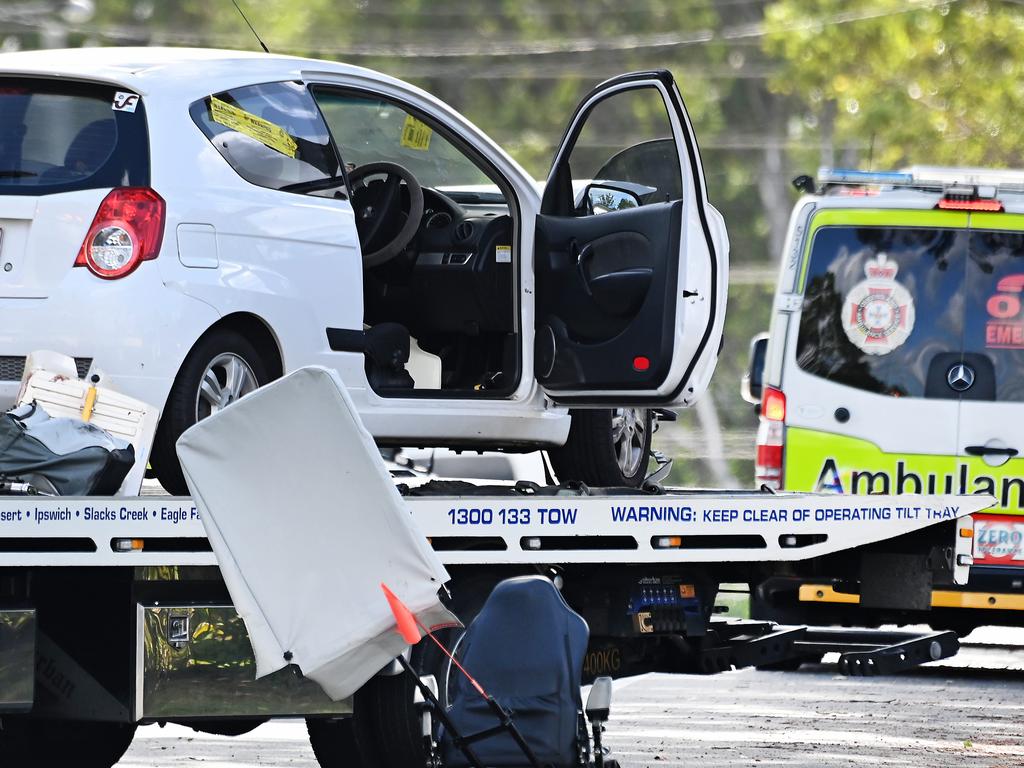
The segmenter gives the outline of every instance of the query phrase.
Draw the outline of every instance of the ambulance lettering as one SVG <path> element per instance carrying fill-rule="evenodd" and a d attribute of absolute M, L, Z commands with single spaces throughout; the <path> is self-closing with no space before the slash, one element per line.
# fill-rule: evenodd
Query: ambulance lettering
<path fill-rule="evenodd" d="M 1000 279 L 997 285 L 995 294 L 988 299 L 986 306 L 989 317 L 986 327 L 985 347 L 991 349 L 1024 349 L 1024 315 L 1022 311 L 1021 293 L 1024 292 L 1024 274 L 1013 274 Z"/>
<path fill-rule="evenodd" d="M 1009 510 L 1024 510 L 1024 478 L 1011 476 L 994 477 L 984 474 L 973 474 L 968 464 L 960 464 L 954 472 L 937 472 L 913 471 L 904 460 L 897 460 L 894 468 L 839 468 L 836 459 L 827 456 L 822 462 L 817 481 L 813 489 L 815 493 L 890 494 L 906 494 L 925 495 L 946 494 L 951 495 L 984 494 L 996 497 L 1000 507 Z"/>

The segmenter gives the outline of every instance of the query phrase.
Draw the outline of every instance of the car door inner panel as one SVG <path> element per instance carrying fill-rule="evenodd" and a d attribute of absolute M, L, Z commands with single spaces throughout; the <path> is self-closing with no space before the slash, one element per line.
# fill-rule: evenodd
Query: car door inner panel
<path fill-rule="evenodd" d="M 537 218 L 536 268 L 538 329 L 536 347 L 538 379 L 547 389 L 624 388 L 650 389 L 665 379 L 671 364 L 679 264 L 682 201 L 656 203 L 595 216 L 573 217 L 542 215 Z"/>

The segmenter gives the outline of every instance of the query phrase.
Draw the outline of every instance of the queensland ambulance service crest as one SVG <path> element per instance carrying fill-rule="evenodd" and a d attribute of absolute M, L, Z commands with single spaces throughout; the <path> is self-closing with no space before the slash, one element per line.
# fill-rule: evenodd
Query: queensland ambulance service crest
<path fill-rule="evenodd" d="M 843 320 L 844 330 L 852 343 L 868 354 L 885 355 L 904 343 L 913 329 L 915 317 L 914 303 L 909 291 L 895 279 L 899 268 L 896 263 L 888 260 L 886 254 L 880 252 L 876 259 L 868 261 L 865 267 L 866 279 L 856 284 L 847 295 L 844 303 Z"/>

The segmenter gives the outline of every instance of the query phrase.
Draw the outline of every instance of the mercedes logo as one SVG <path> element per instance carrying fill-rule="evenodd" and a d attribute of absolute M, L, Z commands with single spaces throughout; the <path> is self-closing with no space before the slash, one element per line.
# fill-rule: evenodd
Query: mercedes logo
<path fill-rule="evenodd" d="M 975 372 L 971 367 L 961 363 L 957 363 L 950 367 L 947 373 L 947 382 L 952 389 L 958 392 L 963 392 L 969 389 L 973 384 L 975 380 Z"/>

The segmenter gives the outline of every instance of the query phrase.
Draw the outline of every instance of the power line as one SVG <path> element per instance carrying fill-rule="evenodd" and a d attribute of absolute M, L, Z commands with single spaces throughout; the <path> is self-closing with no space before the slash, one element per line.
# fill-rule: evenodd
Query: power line
<path fill-rule="evenodd" d="M 625 16 L 651 15 L 665 9 L 666 5 L 656 8 L 639 6 L 638 0 L 631 0 L 629 5 L 620 4 L 608 7 L 596 6 L 588 6 L 568 8 L 554 8 L 523 4 L 518 5 L 514 12 L 510 13 L 500 10 L 487 13 L 490 19 L 515 19 L 524 17 L 541 19 L 550 18 L 571 18 L 583 16 L 599 16 L 603 18 Z M 688 10 L 716 10 L 720 7 L 764 5 L 767 0 L 713 0 L 713 2 L 701 1 L 685 3 L 677 0 L 672 4 L 677 8 L 682 7 Z M 458 8 L 449 9 L 423 8 L 415 11 L 416 17 L 465 19 L 468 14 L 460 1 Z M 357 9 L 361 15 L 378 16 L 393 18 L 408 18 L 410 10 L 400 8 L 386 8 L 375 5 Z"/>
<path fill-rule="evenodd" d="M 680 32 L 607 36 L 584 36 L 547 40 L 522 40 L 507 42 L 488 40 L 439 44 L 414 42 L 366 42 L 337 45 L 310 40 L 304 49 L 314 50 L 322 55 L 400 59 L 421 59 L 496 58 L 625 51 L 646 51 L 702 45 L 714 42 L 737 42 L 769 36 L 813 30 L 824 27 L 881 19 L 950 5 L 960 0 L 931 0 L 906 5 L 896 9 L 875 8 L 841 12 L 825 17 L 802 19 L 785 24 L 769 24 L 763 21 L 726 27 L 717 31 L 709 29 Z M 237 45 L 238 36 L 200 34 L 175 30 L 150 30 L 145 27 L 103 27 L 83 25 L 68 28 L 78 33 L 114 40 L 149 40 L 153 42 L 183 45 Z M 0 10 L 0 21 L 8 20 L 32 28 L 42 28 L 44 23 L 16 19 Z"/>

